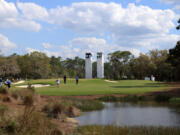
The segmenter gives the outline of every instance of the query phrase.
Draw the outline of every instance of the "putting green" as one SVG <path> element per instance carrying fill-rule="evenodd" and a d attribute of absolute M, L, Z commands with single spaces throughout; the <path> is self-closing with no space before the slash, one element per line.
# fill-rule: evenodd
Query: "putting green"
<path fill-rule="evenodd" d="M 97 95 L 102 94 L 106 95 L 111 94 L 141 94 L 149 92 L 164 90 L 165 90 L 171 87 L 167 84 L 149 81 L 141 80 L 121 80 L 116 82 L 112 81 L 109 82 L 105 80 L 101 79 L 80 79 L 78 85 L 75 84 L 75 80 L 73 79 L 67 79 L 67 83 L 65 84 L 62 83 L 63 78 L 62 80 L 61 78 L 61 82 L 60 86 L 56 86 L 56 79 L 40 79 L 38 80 L 31 80 L 21 84 L 17 84 L 19 85 L 18 86 L 28 84 L 28 83 L 35 84 L 48 84 L 52 85 L 48 87 L 36 88 L 36 92 L 37 92 L 42 95 L 59 96 L 64 96 L 83 95 Z M 17 86 L 17 85 L 13 85 L 16 86 Z"/>

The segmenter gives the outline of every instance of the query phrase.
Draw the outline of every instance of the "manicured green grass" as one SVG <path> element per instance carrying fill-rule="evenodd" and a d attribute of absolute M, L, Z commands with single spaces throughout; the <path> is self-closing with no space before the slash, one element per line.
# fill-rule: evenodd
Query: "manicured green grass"
<path fill-rule="evenodd" d="M 63 84 L 61 78 L 61 83 L 59 87 L 55 84 L 56 79 L 41 79 L 39 80 L 31 80 L 23 84 L 19 84 L 19 85 L 23 85 L 28 83 L 35 84 L 48 84 L 52 85 L 50 87 L 36 88 L 36 92 L 40 93 L 42 95 L 61 96 L 65 96 L 82 95 L 95 95 L 102 94 L 106 95 L 111 94 L 141 94 L 149 92 L 164 90 L 170 87 L 167 84 L 154 82 L 150 81 L 138 80 L 121 80 L 116 83 L 108 82 L 102 79 L 80 79 L 78 85 L 75 84 L 75 80 L 73 79 L 69 79 L 67 80 L 67 84 Z"/>

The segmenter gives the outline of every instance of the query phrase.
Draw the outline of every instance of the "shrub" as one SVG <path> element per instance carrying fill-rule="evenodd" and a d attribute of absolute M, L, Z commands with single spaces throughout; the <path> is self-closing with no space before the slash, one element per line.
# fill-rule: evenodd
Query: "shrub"
<path fill-rule="evenodd" d="M 3 102 L 10 102 L 12 100 L 8 97 L 3 97 Z"/>
<path fill-rule="evenodd" d="M 110 102 L 108 101 L 114 102 L 118 101 L 118 98 L 114 96 L 105 96 L 98 98 L 98 100 L 106 102 Z"/>
<path fill-rule="evenodd" d="M 25 105 L 32 106 L 34 102 L 33 95 L 26 95 L 23 100 L 23 102 Z"/>
<path fill-rule="evenodd" d="M 61 130 L 56 128 L 56 129 L 53 130 L 50 135 L 64 135 L 64 134 Z"/>
<path fill-rule="evenodd" d="M 61 103 L 56 101 L 54 102 L 53 102 L 49 104 L 44 106 L 42 110 L 43 111 L 47 113 L 48 117 L 50 117 L 57 118 L 59 114 L 60 114 L 64 113 L 66 109 L 64 105 Z"/>
<path fill-rule="evenodd" d="M 4 116 L 4 114 L 8 111 L 8 107 L 4 105 L 0 104 L 0 116 Z"/>
<path fill-rule="evenodd" d="M 15 133 L 15 131 L 16 131 L 18 127 L 15 121 L 9 121 L 6 127 L 5 128 L 6 131 L 10 133 Z"/>
<path fill-rule="evenodd" d="M 13 98 L 17 100 L 19 96 L 17 91 L 13 91 L 11 95 Z"/>
<path fill-rule="evenodd" d="M 163 95 L 159 95 L 155 96 L 155 101 L 160 102 L 168 102 L 170 98 L 169 96 Z"/>
<path fill-rule="evenodd" d="M 82 111 L 86 111 L 99 110 L 103 109 L 104 107 L 103 103 L 99 101 L 95 100 L 86 100 L 72 99 L 65 99 L 71 101 L 72 106 L 74 106 Z"/>
<path fill-rule="evenodd" d="M 177 98 L 173 97 L 175 98 L 171 98 L 170 97 L 169 102 L 174 103 L 180 103 L 180 98 Z"/>
<path fill-rule="evenodd" d="M 7 88 L 3 87 L 0 87 L 0 93 L 3 94 L 7 94 L 8 92 Z"/>
<path fill-rule="evenodd" d="M 35 89 L 32 85 L 33 84 L 28 83 L 28 85 L 27 89 L 33 91 L 34 93 Z"/>
<path fill-rule="evenodd" d="M 98 100 L 106 102 L 116 102 L 120 101 L 125 102 L 136 102 L 144 100 L 144 97 L 143 96 L 129 95 L 127 96 L 119 97 L 111 96 L 107 96 L 101 97 L 96 100 Z"/>

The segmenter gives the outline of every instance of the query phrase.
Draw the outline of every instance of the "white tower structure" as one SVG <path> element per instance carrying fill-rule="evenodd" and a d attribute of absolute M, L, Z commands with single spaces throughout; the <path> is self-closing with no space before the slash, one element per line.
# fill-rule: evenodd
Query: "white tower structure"
<path fill-rule="evenodd" d="M 102 52 L 98 52 L 97 55 L 97 78 L 104 78 L 104 57 Z"/>
<path fill-rule="evenodd" d="M 92 54 L 90 53 L 86 53 L 86 54 L 85 58 L 86 56 L 85 65 L 85 78 L 92 78 Z"/>

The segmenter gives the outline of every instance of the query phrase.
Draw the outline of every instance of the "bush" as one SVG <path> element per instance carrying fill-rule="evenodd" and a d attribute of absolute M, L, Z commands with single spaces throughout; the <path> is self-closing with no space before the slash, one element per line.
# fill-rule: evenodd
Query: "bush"
<path fill-rule="evenodd" d="M 3 87 L 0 87 L 0 93 L 3 94 L 7 94 L 8 92 L 7 88 Z"/>
<path fill-rule="evenodd" d="M 106 102 L 110 102 L 111 100 L 111 102 L 115 102 L 119 100 L 117 97 L 113 96 L 104 96 L 99 98 L 98 99 L 98 100 Z"/>
<path fill-rule="evenodd" d="M 159 95 L 155 96 L 155 101 L 160 102 L 168 102 L 170 98 L 169 96 L 163 95 Z"/>
<path fill-rule="evenodd" d="M 19 96 L 17 91 L 13 91 L 11 95 L 13 98 L 17 100 Z"/>
<path fill-rule="evenodd" d="M 16 131 L 18 127 L 15 121 L 10 121 L 9 123 L 8 121 L 7 127 L 6 125 L 5 130 L 9 133 L 15 133 L 15 131 Z"/>
<path fill-rule="evenodd" d="M 10 102 L 12 100 L 8 97 L 4 97 L 3 100 L 3 102 Z"/>
<path fill-rule="evenodd" d="M 25 105 L 32 106 L 34 102 L 33 95 L 26 95 L 23 100 L 23 102 Z"/>
<path fill-rule="evenodd" d="M 180 98 L 177 98 L 173 97 L 175 98 L 171 98 L 170 97 L 169 102 L 174 103 L 180 103 Z"/>
<path fill-rule="evenodd" d="M 8 107 L 4 105 L 0 104 L 0 116 L 4 116 L 4 114 L 8 111 Z"/>
<path fill-rule="evenodd" d="M 104 106 L 102 102 L 95 100 L 86 100 L 72 99 L 66 99 L 66 100 L 71 102 L 71 106 L 74 106 L 82 111 L 87 111 L 100 110 L 104 108 Z"/>
<path fill-rule="evenodd" d="M 34 93 L 35 89 L 32 85 L 33 84 L 28 83 L 28 85 L 27 89 L 33 91 Z"/>
<path fill-rule="evenodd" d="M 129 95 L 127 96 L 119 97 L 111 96 L 107 96 L 101 97 L 96 100 L 98 100 L 106 102 L 119 102 L 117 101 L 126 102 L 136 102 L 144 100 L 144 97 L 143 96 Z"/>
<path fill-rule="evenodd" d="M 53 102 L 49 104 L 44 106 L 42 110 L 43 111 L 47 113 L 48 114 L 48 118 L 49 117 L 57 118 L 59 114 L 65 113 L 66 109 L 64 105 L 59 102 L 55 101 L 56 102 Z"/>
<path fill-rule="evenodd" d="M 51 133 L 50 135 L 64 135 L 64 134 L 61 130 L 57 129 L 54 129 Z"/>

